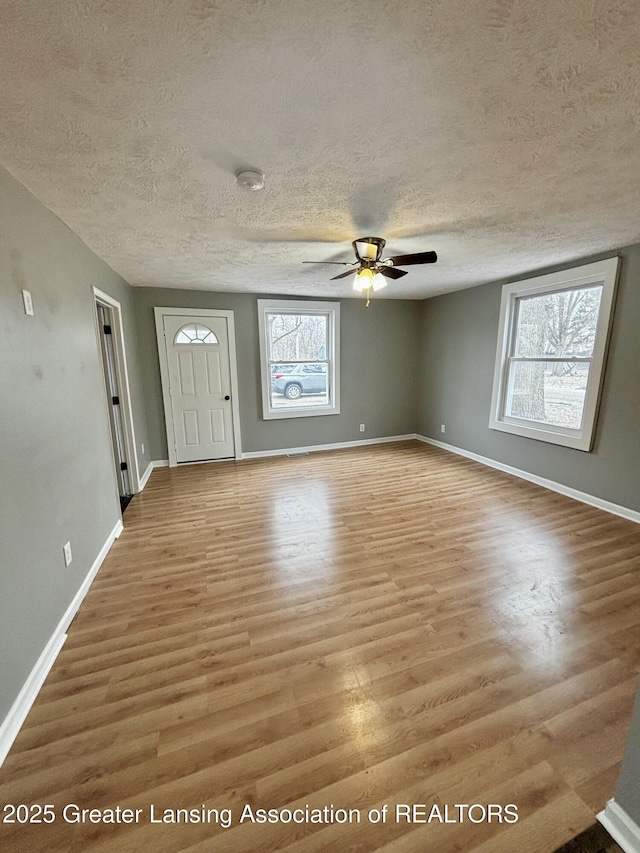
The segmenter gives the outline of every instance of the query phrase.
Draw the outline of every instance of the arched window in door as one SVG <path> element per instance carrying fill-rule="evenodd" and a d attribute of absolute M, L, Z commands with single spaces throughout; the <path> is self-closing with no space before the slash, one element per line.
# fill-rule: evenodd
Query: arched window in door
<path fill-rule="evenodd" d="M 177 345 L 182 344 L 190 345 L 199 344 L 218 344 L 219 340 L 210 328 L 206 326 L 198 324 L 191 323 L 182 327 L 176 334 L 173 343 Z"/>

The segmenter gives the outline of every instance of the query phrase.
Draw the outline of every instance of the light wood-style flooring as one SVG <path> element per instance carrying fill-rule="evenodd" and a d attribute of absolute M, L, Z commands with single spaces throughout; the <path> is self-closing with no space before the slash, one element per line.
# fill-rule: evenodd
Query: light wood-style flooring
<path fill-rule="evenodd" d="M 57 819 L 49 825 L 0 825 L 1 851 L 40 853 L 164 852 L 223 853 L 354 851 L 462 853 L 549 853 L 586 828 L 614 791 L 640 671 L 640 526 L 432 447 L 409 442 L 310 455 L 157 470 L 126 512 L 124 533 L 111 550 L 69 632 L 69 637 L 0 773 L 0 803 L 53 804 Z M 520 821 L 514 824 L 461 822 L 414 824 L 394 820 L 397 804 L 449 805 L 472 804 L 517 804 Z M 360 810 L 360 824 L 238 824 L 243 805 L 267 809 L 329 806 Z M 67 824 L 61 817 L 65 806 L 142 809 L 138 824 Z M 231 828 L 212 823 L 151 824 L 148 809 L 201 809 L 232 809 Z M 388 805 L 386 822 L 369 823 L 367 813 Z"/>

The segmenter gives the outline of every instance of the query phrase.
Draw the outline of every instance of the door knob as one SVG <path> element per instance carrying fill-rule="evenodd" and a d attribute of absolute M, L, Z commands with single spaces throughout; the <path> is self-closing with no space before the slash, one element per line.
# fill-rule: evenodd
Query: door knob
<path fill-rule="evenodd" d="M 225 395 L 224 399 L 227 401 L 230 400 L 230 395 Z"/>

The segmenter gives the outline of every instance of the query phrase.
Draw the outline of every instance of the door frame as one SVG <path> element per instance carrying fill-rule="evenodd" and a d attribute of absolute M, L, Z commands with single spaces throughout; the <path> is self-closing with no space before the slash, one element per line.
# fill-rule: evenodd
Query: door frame
<path fill-rule="evenodd" d="M 227 320 L 231 393 L 233 435 L 234 439 L 234 457 L 237 461 L 242 458 L 236 351 L 234 312 L 230 310 L 155 307 L 154 311 L 162 390 L 169 461 L 169 466 L 174 467 L 192 464 L 205 464 L 205 462 L 216 462 L 225 460 L 207 460 L 195 462 L 177 462 L 176 443 L 170 395 L 169 370 L 164 331 L 164 316 L 202 317 L 200 318 L 212 317 L 223 318 Z"/>
<path fill-rule="evenodd" d="M 141 490 L 132 407 L 127 366 L 127 362 L 121 308 L 120 302 L 94 286 L 92 290 L 94 303 L 94 315 L 99 355 L 102 364 L 102 352 L 100 342 L 100 334 L 98 313 L 96 307 L 96 303 L 100 302 L 111 309 L 112 323 L 112 337 L 114 346 L 116 374 L 118 385 L 124 437 L 124 451 L 132 494 L 138 494 Z M 105 384 L 105 402 L 107 402 L 108 392 Z M 102 372 L 104 380 L 104 368 Z"/>

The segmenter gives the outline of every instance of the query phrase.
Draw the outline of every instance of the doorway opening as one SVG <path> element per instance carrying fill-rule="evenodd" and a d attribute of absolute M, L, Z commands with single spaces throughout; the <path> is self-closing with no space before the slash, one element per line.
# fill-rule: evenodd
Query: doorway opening
<path fill-rule="evenodd" d="M 97 322 L 97 328 L 106 399 L 114 467 L 121 511 L 123 514 L 133 497 L 140 489 L 128 385 L 124 352 L 124 344 L 120 306 L 118 302 L 94 288 Z"/>

